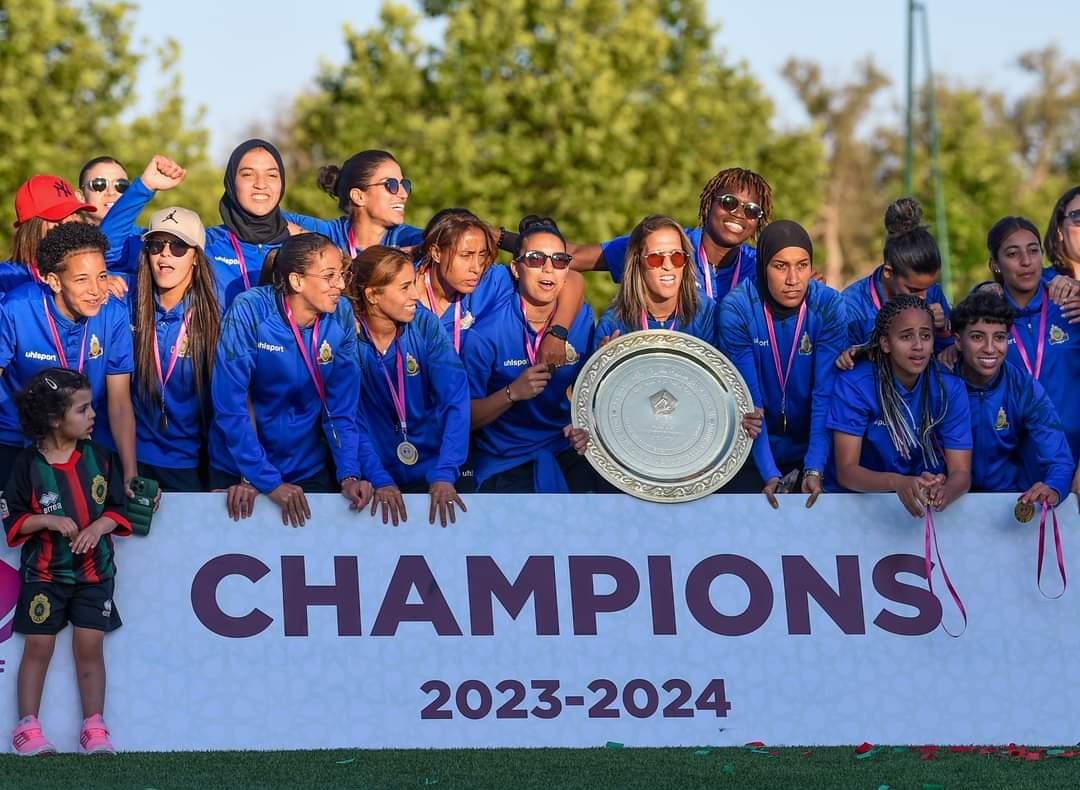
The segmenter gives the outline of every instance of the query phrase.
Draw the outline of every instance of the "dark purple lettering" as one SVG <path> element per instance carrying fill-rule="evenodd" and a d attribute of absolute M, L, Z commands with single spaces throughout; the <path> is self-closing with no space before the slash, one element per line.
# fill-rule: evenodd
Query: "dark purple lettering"
<path fill-rule="evenodd" d="M 626 609 L 635 602 L 640 590 L 640 582 L 635 569 L 629 562 L 618 557 L 603 555 L 573 555 L 568 558 L 574 635 L 597 635 L 597 614 L 602 612 L 609 613 Z M 596 594 L 592 578 L 597 574 L 610 576 L 615 581 L 615 588 L 610 594 Z"/>
<path fill-rule="evenodd" d="M 308 636 L 308 606 L 332 606 L 336 608 L 338 636 L 361 636 L 361 616 L 358 564 L 356 556 L 334 556 L 335 582 L 330 585 L 308 585 L 306 581 L 305 558 L 301 556 L 281 556 L 282 587 L 285 637 Z"/>
<path fill-rule="evenodd" d="M 207 629 L 223 637 L 244 638 L 255 636 L 270 626 L 274 619 L 258 608 L 252 609 L 248 614 L 238 617 L 227 614 L 221 610 L 217 600 L 217 588 L 223 579 L 232 575 L 242 576 L 255 583 L 270 573 L 270 568 L 258 559 L 244 554 L 228 554 L 213 558 L 204 564 L 195 575 L 191 589 L 191 602 L 195 615 Z"/>
<path fill-rule="evenodd" d="M 529 599 L 533 598 L 536 635 L 559 635 L 559 629 L 554 556 L 529 556 L 513 583 L 509 581 L 491 556 L 467 556 L 466 562 L 471 624 L 471 633 L 475 636 L 492 636 L 494 632 L 493 597 L 505 609 L 512 619 L 516 619 Z"/>
<path fill-rule="evenodd" d="M 910 585 L 899 581 L 898 574 L 907 573 L 926 579 L 924 560 L 921 556 L 906 554 L 894 554 L 882 558 L 875 566 L 872 576 L 874 587 L 880 595 L 894 602 L 910 606 L 918 610 L 918 614 L 908 617 L 899 615 L 884 608 L 872 622 L 881 629 L 897 635 L 918 636 L 933 632 L 940 623 L 942 615 L 940 600 L 925 587 Z"/>
<path fill-rule="evenodd" d="M 702 626 L 715 633 L 727 636 L 742 636 L 753 632 L 763 625 L 771 613 L 774 597 L 769 578 L 761 568 L 749 559 L 738 555 L 723 554 L 709 556 L 697 564 L 689 574 L 686 585 L 686 596 L 688 607 L 694 617 Z M 750 594 L 750 600 L 745 610 L 737 615 L 727 615 L 717 611 L 712 605 L 709 593 L 712 582 L 718 577 L 725 574 L 737 575 L 746 585 Z"/>
<path fill-rule="evenodd" d="M 671 558 L 667 556 L 648 556 L 648 565 L 650 597 L 652 610 L 653 630 L 654 635 L 677 635 Z"/>
<path fill-rule="evenodd" d="M 462 632 L 429 566 L 422 555 L 402 555 L 399 560 L 391 578 L 371 632 L 371 636 L 394 636 L 401 622 L 429 622 L 439 636 L 461 636 Z M 414 586 L 422 602 L 409 605 L 408 598 Z"/>
<path fill-rule="evenodd" d="M 858 556 L 852 555 L 841 555 L 836 557 L 837 577 L 837 590 L 833 589 L 803 555 L 784 555 L 782 561 L 785 596 L 789 634 L 811 635 L 810 610 L 810 597 L 814 600 L 844 633 L 850 635 L 865 634 L 865 624 Z"/>

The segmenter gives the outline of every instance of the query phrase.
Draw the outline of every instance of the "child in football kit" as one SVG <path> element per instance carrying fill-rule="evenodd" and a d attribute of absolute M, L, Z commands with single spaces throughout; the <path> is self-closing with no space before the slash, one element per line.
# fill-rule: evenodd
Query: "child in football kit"
<path fill-rule="evenodd" d="M 57 633 L 70 621 L 74 629 L 72 642 L 84 719 L 79 738 L 83 753 L 115 753 L 102 715 L 105 695 L 104 634 L 122 625 L 113 601 L 115 567 L 111 534 L 130 535 L 122 470 L 116 456 L 90 440 L 95 418 L 89 381 L 83 374 L 69 369 L 51 368 L 40 371 L 16 397 L 22 429 L 32 444 L 18 456 L 4 491 L 4 520 L 8 546 L 22 546 L 20 573 L 22 585 L 14 622 L 14 631 L 26 635 L 18 675 L 18 722 L 12 734 L 12 750 L 22 757 L 56 752 L 45 736 L 37 716 Z"/>

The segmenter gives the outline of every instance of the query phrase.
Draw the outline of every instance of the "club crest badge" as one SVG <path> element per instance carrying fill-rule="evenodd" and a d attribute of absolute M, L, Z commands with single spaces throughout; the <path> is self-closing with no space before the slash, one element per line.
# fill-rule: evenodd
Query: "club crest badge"
<path fill-rule="evenodd" d="M 92 334 L 90 339 L 89 348 L 89 359 L 95 359 L 101 357 L 103 352 L 101 344 L 96 334 Z"/>
<path fill-rule="evenodd" d="M 799 355 L 811 355 L 813 351 L 813 345 L 809 337 L 808 332 L 804 332 L 799 345 Z"/>
<path fill-rule="evenodd" d="M 407 353 L 406 358 L 406 364 L 405 366 L 407 375 L 414 376 L 418 374 L 420 370 L 419 364 L 415 357 L 411 353 Z"/>
<path fill-rule="evenodd" d="M 1003 406 L 1001 406 L 998 411 L 995 423 L 995 430 L 1003 430 L 1009 427 L 1007 415 Z"/>
<path fill-rule="evenodd" d="M 39 593 L 32 598 L 29 607 L 29 615 L 32 622 L 37 625 L 44 624 L 51 614 L 51 603 L 48 597 L 44 593 Z"/>
<path fill-rule="evenodd" d="M 1054 345 L 1066 342 L 1069 338 L 1069 334 L 1056 325 L 1052 325 L 1049 332 L 1049 342 Z"/>
<path fill-rule="evenodd" d="M 333 352 L 327 340 L 324 340 L 319 349 L 318 359 L 319 363 L 323 365 L 328 364 L 333 361 Z"/>
<path fill-rule="evenodd" d="M 94 501 L 99 505 L 104 505 L 107 492 L 107 484 L 103 475 L 99 474 L 93 478 L 91 486 L 91 495 Z"/>

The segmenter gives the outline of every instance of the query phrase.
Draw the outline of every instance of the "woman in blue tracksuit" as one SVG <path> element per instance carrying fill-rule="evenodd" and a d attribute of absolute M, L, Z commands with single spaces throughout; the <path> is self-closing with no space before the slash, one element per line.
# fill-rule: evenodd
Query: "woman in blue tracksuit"
<path fill-rule="evenodd" d="M 849 349 L 837 359 L 837 367 L 852 369 L 854 348 L 867 343 L 874 329 L 877 315 L 884 303 L 902 294 L 917 296 L 927 302 L 934 318 L 935 345 L 939 351 L 954 342 L 948 325 L 949 305 L 946 296 L 938 283 L 941 267 L 941 256 L 936 242 L 922 222 L 922 209 L 914 199 L 905 197 L 894 201 L 886 210 L 884 221 L 887 234 L 883 254 L 883 263 L 867 276 L 849 285 L 842 293 L 847 314 Z"/>
<path fill-rule="evenodd" d="M 693 260 L 693 249 L 682 227 L 670 217 L 652 214 L 641 221 L 630 235 L 625 267 L 618 291 L 611 305 L 599 320 L 593 345 L 598 348 L 617 336 L 635 331 L 651 329 L 667 329 L 690 334 L 714 346 L 718 345 L 717 304 L 700 294 L 692 268 L 685 265 Z"/>
<path fill-rule="evenodd" d="M 135 377 L 134 402 L 137 430 L 137 451 L 141 475 L 156 480 L 164 490 L 190 492 L 207 490 L 204 463 L 209 423 L 210 376 L 221 328 L 221 312 L 212 269 L 204 253 L 205 229 L 196 212 L 180 207 L 169 207 L 154 213 L 142 241 L 142 257 L 131 302 L 131 320 L 135 336 Z"/>
<path fill-rule="evenodd" d="M 318 182 L 321 188 L 337 200 L 342 216 L 334 220 L 322 220 L 287 212 L 286 218 L 305 229 L 326 235 L 340 248 L 348 251 L 350 260 L 366 247 L 378 244 L 396 247 L 411 247 L 422 243 L 422 230 L 404 223 L 405 209 L 412 190 L 412 182 L 403 176 L 401 166 L 389 152 L 381 150 L 365 150 L 351 156 L 341 167 L 330 165 L 322 167 L 319 172 Z"/>
<path fill-rule="evenodd" d="M 519 226 L 518 249 L 511 267 L 517 284 L 518 298 L 506 304 L 465 337 L 464 358 L 471 394 L 471 421 L 474 434 L 473 460 L 478 490 L 501 493 L 588 492 L 595 486 L 595 476 L 582 454 L 588 442 L 588 433 L 572 427 L 567 389 L 573 385 L 593 337 L 593 313 L 587 305 L 582 307 L 567 332 L 567 356 L 573 361 L 559 368 L 539 361 L 538 348 L 553 321 L 571 260 L 563 236 L 552 219 L 530 215 Z"/>
<path fill-rule="evenodd" d="M 975 291 L 956 305 L 952 313 L 952 324 L 960 357 L 958 370 L 966 385 L 972 421 L 973 454 L 972 491 L 1018 493 L 1021 501 L 1030 504 L 1045 502 L 1054 507 L 1069 491 L 1075 464 L 1057 413 L 1041 384 L 1025 371 L 1006 360 L 1009 337 L 1015 313 L 999 294 Z"/>
<path fill-rule="evenodd" d="M 996 281 L 1002 286 L 1005 299 L 1017 316 L 1010 330 L 1008 361 L 1034 378 L 1042 385 L 1058 413 L 1075 460 L 1080 457 L 1080 399 L 1076 398 L 1073 388 L 1080 377 L 1080 329 L 1070 326 L 1059 305 L 1050 298 L 1042 267 L 1042 249 L 1037 228 L 1024 217 L 1004 217 L 990 229 L 987 239 L 991 271 Z"/>
<path fill-rule="evenodd" d="M 13 398 L 42 368 L 65 367 L 82 372 L 90 381 L 96 418 L 93 439 L 118 453 L 122 464 L 125 484 L 137 475 L 134 417 L 131 398 L 132 338 L 128 311 L 121 301 L 108 297 L 104 254 L 108 241 L 95 226 L 81 223 L 64 223 L 51 229 L 37 247 L 37 264 L 45 283 L 26 282 L 7 295 L 0 317 L 0 477 L 9 473 L 13 459 L 25 444 Z"/>
<path fill-rule="evenodd" d="M 756 276 L 757 252 L 749 242 L 757 237 L 770 220 L 772 209 L 772 190 L 767 181 L 755 172 L 741 168 L 729 168 L 719 172 L 703 187 L 699 204 L 699 226 L 685 230 L 694 253 L 695 280 L 703 296 L 718 303 L 741 283 Z M 569 250 L 574 256 L 574 268 L 579 271 L 608 270 L 616 283 L 623 278 L 630 236 L 624 235 L 599 245 L 569 245 Z"/>
<path fill-rule="evenodd" d="M 454 505 L 466 510 L 456 489 L 460 467 L 465 463 L 469 446 L 470 397 L 464 368 L 437 318 L 431 312 L 417 309 L 418 297 L 414 267 L 408 255 L 397 249 L 377 244 L 366 249 L 353 261 L 348 292 L 360 328 L 361 394 L 359 405 L 377 455 L 373 470 L 364 470 L 375 488 L 373 509 L 382 506 L 384 524 L 389 514 L 395 525 L 406 518 L 401 492 L 430 494 L 429 520 L 434 524 L 437 515 L 443 527 L 456 520 Z"/>
<path fill-rule="evenodd" d="M 223 224 L 206 228 L 206 254 L 214 269 L 215 278 L 225 309 L 243 291 L 258 285 L 266 255 L 281 245 L 289 236 L 288 222 L 280 208 L 285 189 L 285 170 L 281 155 L 271 143 L 260 139 L 250 139 L 236 147 L 229 158 L 224 177 L 224 193 L 218 205 Z M 102 224 L 118 256 L 130 255 L 128 238 L 139 232 L 134 223 L 144 206 L 152 199 L 154 190 L 163 188 L 166 180 L 178 182 L 184 172 L 177 166 L 179 177 L 170 167 L 160 172 L 165 178 L 159 182 L 155 163 L 160 157 L 154 157 L 141 178 L 136 180 L 111 209 Z"/>
<path fill-rule="evenodd" d="M 922 517 L 928 507 L 941 511 L 969 489 L 971 478 L 971 418 L 963 380 L 941 369 L 934 357 L 934 314 L 922 298 L 904 294 L 887 301 L 879 312 L 866 352 L 868 358 L 836 376 L 826 426 L 832 432 L 833 458 L 826 480 L 826 490 L 871 491 L 893 491 L 912 516 Z"/>
<path fill-rule="evenodd" d="M 274 286 L 259 286 L 238 296 L 224 318 L 210 385 L 214 413 L 209 442 L 210 484 L 212 489 L 229 488 L 229 513 L 235 518 L 249 515 L 256 491 L 265 494 L 282 509 L 283 524 L 303 525 L 311 513 L 304 493 L 340 490 L 357 510 L 370 501 L 371 485 L 360 479 L 360 433 L 356 415 L 360 389 L 355 326 L 351 308 L 341 297 L 345 283 L 342 254 L 325 236 L 303 233 L 284 242 L 274 262 Z"/>
<path fill-rule="evenodd" d="M 727 296 L 720 307 L 720 346 L 746 380 L 756 407 L 764 411 L 764 425 L 753 446 L 752 458 L 760 479 L 753 490 L 763 490 L 773 507 L 777 507 L 776 492 L 799 491 L 810 495 L 806 506 L 811 506 L 822 491 L 823 477 L 830 450 L 830 437 L 825 425 L 833 383 L 836 357 L 846 346 L 846 321 L 841 294 L 813 279 L 813 247 L 808 232 L 794 221 L 782 220 L 770 224 L 761 235 L 758 247 L 758 269 L 756 281 L 745 283 Z M 790 485 L 781 482 L 794 471 L 796 480 Z"/>

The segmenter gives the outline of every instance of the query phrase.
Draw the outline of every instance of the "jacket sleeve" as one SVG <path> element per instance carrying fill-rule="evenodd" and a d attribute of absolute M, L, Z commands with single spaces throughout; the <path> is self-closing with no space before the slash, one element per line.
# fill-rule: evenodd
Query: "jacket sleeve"
<path fill-rule="evenodd" d="M 133 275 L 136 269 L 130 265 L 132 257 L 137 262 L 137 256 L 130 256 L 127 249 L 128 239 L 140 236 L 140 230 L 135 223 L 145 206 L 153 199 L 155 192 L 144 185 L 140 178 L 136 178 L 112 207 L 102 220 L 100 229 L 108 240 L 109 246 L 106 256 L 106 263 L 110 271 Z"/>
<path fill-rule="evenodd" d="M 327 220 L 287 211 L 282 211 L 282 216 L 287 220 L 309 232 L 319 233 L 333 239 L 337 243 L 336 239 L 339 234 L 340 218 L 331 220 Z"/>
<path fill-rule="evenodd" d="M 832 292 L 823 302 L 821 310 L 821 329 L 815 341 L 814 354 L 814 381 L 811 399 L 811 420 L 809 441 L 803 468 L 824 471 L 830 454 L 831 438 L 826 425 L 829 406 L 829 399 L 832 394 L 836 372 L 835 359 L 846 349 L 847 331 L 845 306 L 839 294 Z"/>
<path fill-rule="evenodd" d="M 1074 468 L 1073 456 L 1056 410 L 1041 384 L 1033 379 L 1027 377 L 1023 412 L 1027 440 L 1034 443 L 1039 469 L 1040 480 L 1057 492 L 1060 502 L 1070 491 Z"/>
<path fill-rule="evenodd" d="M 443 436 L 437 464 L 428 472 L 427 479 L 429 484 L 440 482 L 456 483 L 460 468 L 468 459 L 471 406 L 468 382 L 464 367 L 437 319 L 431 316 L 431 320 L 425 322 L 425 337 L 428 354 L 426 384 L 433 389 L 439 412 L 439 421 L 443 428 Z"/>
<path fill-rule="evenodd" d="M 764 399 L 757 373 L 757 367 L 753 349 L 753 342 L 748 313 L 751 308 L 739 298 L 741 292 L 735 292 L 723 301 L 719 307 L 720 350 L 731 360 L 745 380 L 756 408 L 764 408 Z M 763 419 L 760 434 L 754 441 L 751 453 L 759 473 L 764 481 L 781 476 L 771 449 L 767 424 Z"/>
<path fill-rule="evenodd" d="M 283 481 L 281 474 L 269 461 L 252 422 L 247 401 L 255 364 L 258 319 L 247 300 L 238 299 L 226 315 L 222 325 L 211 384 L 211 394 L 214 410 L 214 419 L 220 430 L 231 439 L 226 448 L 240 474 L 249 481 L 262 493 L 268 493 L 278 487 Z"/>

